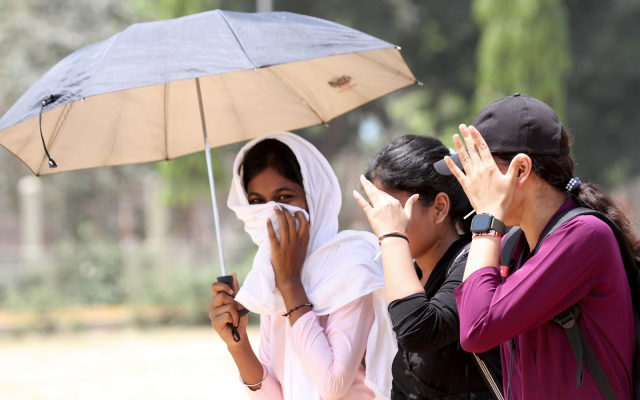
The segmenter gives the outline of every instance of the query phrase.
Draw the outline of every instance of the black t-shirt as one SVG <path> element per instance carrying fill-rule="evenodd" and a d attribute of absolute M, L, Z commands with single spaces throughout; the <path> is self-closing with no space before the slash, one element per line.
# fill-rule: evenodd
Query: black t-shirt
<path fill-rule="evenodd" d="M 420 399 L 493 399 L 470 353 L 465 352 L 460 346 L 458 313 L 453 291 L 461 283 L 467 258 L 466 252 L 456 260 L 457 256 L 469 247 L 469 238 L 465 237 L 453 243 L 436 265 L 425 285 L 425 292 L 412 295 L 394 301 L 388 306 L 399 348 L 392 365 L 393 383 L 391 400 Z M 499 348 L 489 351 L 480 356 L 494 371 L 501 383 Z M 416 272 L 421 278 L 421 270 L 416 265 Z"/>

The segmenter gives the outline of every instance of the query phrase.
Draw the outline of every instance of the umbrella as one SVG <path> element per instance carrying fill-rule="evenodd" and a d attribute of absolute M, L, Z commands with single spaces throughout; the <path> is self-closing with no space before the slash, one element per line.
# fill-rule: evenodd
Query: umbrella
<path fill-rule="evenodd" d="M 215 10 L 176 19 L 135 24 L 106 40 L 80 49 L 60 61 L 27 90 L 0 120 L 0 143 L 20 159 L 37 175 L 97 167 L 166 160 L 205 150 L 207 161 L 222 274 L 226 274 L 210 158 L 210 148 L 249 139 L 277 130 L 292 130 L 324 123 L 352 109 L 398 89 L 418 83 L 403 60 L 398 47 L 353 29 L 321 19 L 284 12 L 254 14 Z"/>

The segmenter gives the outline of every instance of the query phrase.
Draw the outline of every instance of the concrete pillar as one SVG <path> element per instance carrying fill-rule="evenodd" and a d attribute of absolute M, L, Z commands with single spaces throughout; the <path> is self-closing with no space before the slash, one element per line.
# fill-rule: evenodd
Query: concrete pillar
<path fill-rule="evenodd" d="M 168 226 L 169 220 L 167 207 L 162 203 L 161 198 L 162 187 L 163 183 L 161 178 L 156 175 L 148 175 L 145 180 L 144 185 L 144 215 L 145 237 L 145 245 L 154 248 L 159 249 L 164 247 L 168 230 Z"/>
<path fill-rule="evenodd" d="M 35 261 L 40 259 L 43 254 L 43 217 L 42 194 L 41 182 L 36 176 L 25 176 L 18 183 L 20 219 L 21 254 L 24 261 Z"/>
<path fill-rule="evenodd" d="M 271 0 L 256 0 L 256 11 L 260 13 L 261 12 L 269 12 L 273 11 L 273 1 Z"/>

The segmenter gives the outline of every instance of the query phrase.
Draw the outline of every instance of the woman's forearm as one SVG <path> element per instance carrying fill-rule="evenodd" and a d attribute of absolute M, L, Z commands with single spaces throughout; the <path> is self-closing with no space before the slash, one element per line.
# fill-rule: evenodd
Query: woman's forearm
<path fill-rule="evenodd" d="M 282 294 L 286 309 L 290 313 L 288 317 L 290 326 L 293 326 L 298 319 L 308 312 L 312 310 L 312 306 L 307 306 L 304 304 L 310 304 L 309 300 L 306 294 L 304 287 L 299 280 L 294 282 L 289 282 L 279 285 L 278 288 Z"/>
<path fill-rule="evenodd" d="M 228 349 L 236 364 L 242 380 L 245 384 L 254 384 L 262 381 L 266 372 L 250 345 L 248 337 L 246 337 L 237 344 L 232 346 L 228 346 Z M 255 390 L 261 389 L 259 385 L 254 387 L 250 387 L 250 389 Z"/>
<path fill-rule="evenodd" d="M 499 268 L 499 261 L 501 241 L 500 237 L 488 236 L 477 236 L 472 241 L 466 266 L 462 281 L 464 282 L 471 274 L 480 269 L 486 267 L 492 267 Z"/>
<path fill-rule="evenodd" d="M 393 301 L 399 299 L 418 293 L 424 293 L 424 289 L 417 276 L 407 241 L 403 238 L 389 237 L 382 240 L 382 256 L 385 281 L 385 287 L 387 302 L 389 304 Z"/>

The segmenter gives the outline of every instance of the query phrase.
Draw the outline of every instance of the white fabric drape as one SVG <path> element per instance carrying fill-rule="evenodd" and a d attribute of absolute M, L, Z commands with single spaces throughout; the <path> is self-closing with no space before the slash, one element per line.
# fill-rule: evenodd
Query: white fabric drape
<path fill-rule="evenodd" d="M 309 211 L 308 216 L 311 223 L 309 248 L 301 274 L 302 283 L 316 315 L 326 315 L 360 297 L 374 292 L 374 306 L 376 317 L 367 345 L 367 385 L 380 395 L 389 396 L 391 385 L 391 363 L 396 352 L 396 342 L 388 315 L 384 293 L 384 279 L 382 266 L 373 260 L 379 248 L 376 237 L 369 232 L 351 231 L 337 232 L 341 198 L 340 188 L 336 177 L 328 162 L 314 146 L 298 136 L 287 132 L 276 132 L 250 141 L 239 152 L 233 165 L 233 180 L 227 204 L 245 224 L 245 229 L 259 247 L 251 269 L 235 299 L 253 312 L 270 315 L 286 312 L 281 295 L 275 286 L 274 272 L 270 261 L 271 251 L 266 228 L 267 217 L 276 222 L 273 202 L 261 205 L 249 205 L 243 185 L 240 166 L 247 151 L 257 143 L 268 138 L 279 140 L 291 149 L 299 162 Z M 319 399 L 318 393 L 311 381 L 304 373 L 296 356 L 287 345 L 285 357 L 285 382 L 281 382 L 285 400 Z M 282 204 L 283 208 L 295 212 L 298 208 Z M 279 225 L 275 223 L 274 228 L 279 233 Z"/>

